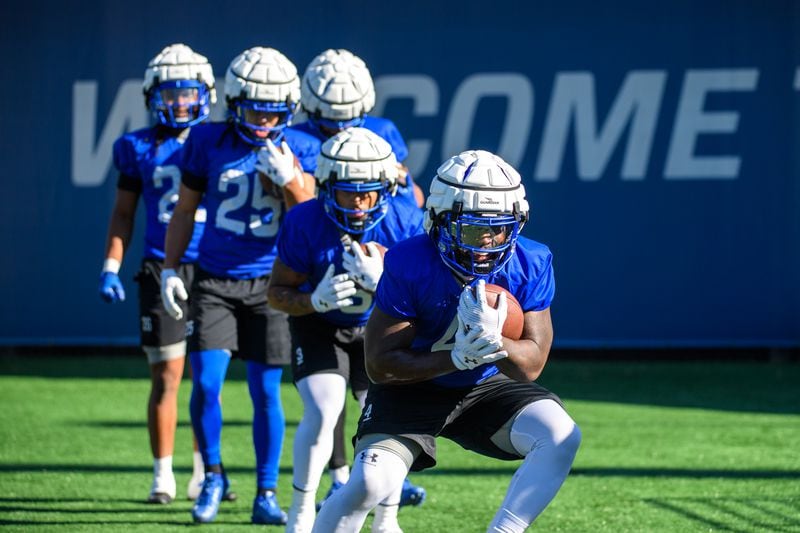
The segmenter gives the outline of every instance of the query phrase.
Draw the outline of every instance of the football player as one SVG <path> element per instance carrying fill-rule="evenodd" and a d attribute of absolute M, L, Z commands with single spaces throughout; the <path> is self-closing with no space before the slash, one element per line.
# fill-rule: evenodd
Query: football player
<path fill-rule="evenodd" d="M 315 497 L 323 470 L 333 448 L 334 428 L 344 407 L 348 380 L 354 396 L 362 407 L 368 384 L 364 367 L 363 329 L 373 307 L 373 295 L 383 269 L 382 251 L 422 232 L 423 213 L 417 206 L 393 198 L 398 169 L 390 144 L 368 129 L 353 127 L 338 133 L 323 144 L 315 174 L 319 184 L 319 197 L 290 211 L 278 237 L 278 254 L 268 288 L 270 305 L 288 313 L 293 351 L 292 365 L 294 381 L 303 401 L 304 413 L 298 426 L 293 446 L 294 472 L 293 482 L 294 492 L 287 530 L 293 533 L 310 532 L 315 516 Z M 380 507 L 373 525 L 373 531 L 397 531 L 397 513 L 402 483 L 398 483 L 396 492 Z"/>
<path fill-rule="evenodd" d="M 211 522 L 216 517 L 225 482 L 220 447 L 222 413 L 219 397 L 232 353 L 246 361 L 249 390 L 254 409 L 253 436 L 256 460 L 257 491 L 252 510 L 252 522 L 262 524 L 283 524 L 287 520 L 275 497 L 285 421 L 280 398 L 281 367 L 289 362 L 290 342 L 286 315 L 267 306 L 266 287 L 276 253 L 275 244 L 279 227 L 288 207 L 313 197 L 313 178 L 301 170 L 317 158 L 319 143 L 302 132 L 291 132 L 286 129 L 301 95 L 296 68 L 280 51 L 256 46 L 241 53 L 230 64 L 225 75 L 225 94 L 230 117 L 227 122 L 205 124 L 195 128 L 186 144 L 182 161 L 180 196 L 167 232 L 165 261 L 160 283 L 165 307 L 171 315 L 180 318 L 185 312 L 179 300 L 186 299 L 188 281 L 175 270 L 192 234 L 197 207 L 204 201 L 209 216 L 199 248 L 198 267 L 192 287 L 190 315 L 195 326 L 189 338 L 190 361 L 193 369 L 193 386 L 190 407 L 192 422 L 207 471 L 202 490 L 191 512 L 195 522 Z M 272 190 L 266 192 L 262 179 L 269 178 Z"/>
<path fill-rule="evenodd" d="M 313 531 L 358 532 L 369 510 L 382 501 L 410 470 L 418 471 L 436 465 L 436 437 L 443 436 L 476 453 L 504 460 L 522 460 L 509 486 L 504 500 L 488 527 L 487 531 L 523 532 L 553 499 L 567 476 L 581 440 L 580 430 L 564 409 L 557 396 L 535 383 L 546 362 L 553 335 L 549 308 L 555 291 L 551 252 L 543 244 L 518 236 L 530 213 L 520 175 L 499 157 L 484 151 L 466 151 L 445 161 L 434 177 L 426 205 L 425 226 L 428 233 L 402 242 L 389 251 L 375 296 L 375 308 L 365 329 L 366 368 L 372 381 L 357 429 L 356 459 L 350 479 L 322 508 Z M 507 311 L 505 294 L 500 295 L 496 308 L 487 303 L 485 283 L 498 284 L 515 296 L 524 311 L 524 329 L 520 340 L 507 339 L 501 334 Z"/>
<path fill-rule="evenodd" d="M 178 194 L 180 172 L 178 166 L 184 145 L 191 127 L 205 121 L 216 98 L 212 68 L 207 59 L 184 44 L 173 44 L 165 48 L 150 61 L 145 72 L 143 88 L 146 106 L 155 118 L 155 126 L 128 133 L 116 140 L 113 149 L 114 164 L 119 173 L 116 197 L 109 224 L 105 260 L 101 275 L 100 294 L 106 302 L 119 302 L 125 300 L 125 292 L 118 273 L 132 234 L 136 209 L 140 196 L 144 201 L 146 217 L 144 256 L 138 273 L 141 344 L 150 364 L 151 384 L 147 414 L 151 449 L 154 459 L 154 478 L 148 500 L 152 503 L 169 503 L 176 497 L 176 484 L 172 464 L 177 415 L 177 394 L 184 368 L 187 324 L 185 319 L 175 320 L 164 312 L 159 287 L 165 234 Z M 193 278 L 198 244 L 205 222 L 205 209 L 197 210 L 197 220 L 188 245 L 177 266 L 179 274 L 189 282 Z M 202 476 L 203 467 L 199 452 L 194 454 L 194 471 Z M 189 496 L 196 495 L 197 480 L 189 485 Z"/>
<path fill-rule="evenodd" d="M 371 75 L 363 60 L 349 51 L 341 49 L 329 49 L 316 56 L 310 63 L 303 74 L 301 105 L 308 120 L 293 126 L 317 137 L 323 142 L 340 131 L 350 127 L 363 127 L 376 133 L 389 142 L 398 161 L 398 196 L 407 196 L 421 207 L 424 205 L 424 195 L 419 186 L 415 184 L 403 162 L 408 157 L 408 148 L 396 125 L 389 119 L 369 115 L 375 104 L 376 95 Z"/>
<path fill-rule="evenodd" d="M 301 89 L 301 105 L 308 120 L 291 127 L 315 136 L 323 142 L 340 131 L 352 127 L 363 127 L 376 133 L 389 143 L 398 161 L 398 176 L 397 197 L 420 207 L 424 204 L 424 196 L 419 186 L 415 184 L 406 167 L 401 162 L 408 156 L 408 149 L 395 124 L 389 119 L 367 115 L 375 105 L 375 92 L 372 77 L 363 60 L 346 50 L 329 49 L 315 57 L 304 72 Z M 333 455 L 329 464 L 332 485 L 325 498 L 345 482 L 349 474 L 344 437 L 345 413 L 344 409 L 336 427 Z M 424 488 L 416 486 L 406 479 L 400 505 L 421 505 L 426 495 Z M 367 382 L 365 378 L 354 382 Z"/>

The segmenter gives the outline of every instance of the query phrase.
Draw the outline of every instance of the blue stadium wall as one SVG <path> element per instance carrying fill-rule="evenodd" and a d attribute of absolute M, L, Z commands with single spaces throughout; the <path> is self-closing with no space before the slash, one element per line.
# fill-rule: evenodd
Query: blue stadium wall
<path fill-rule="evenodd" d="M 255 44 L 277 47 L 302 69 L 313 56 L 329 47 L 346 47 L 366 59 L 380 92 L 376 112 L 396 121 L 412 149 L 408 164 L 424 188 L 441 160 L 465 148 L 481 148 L 499 152 L 522 172 L 534 212 L 524 234 L 548 244 L 554 251 L 557 291 L 552 310 L 558 347 L 800 347 L 800 159 L 800 4 L 788 1 L 642 1 L 474 2 L 449 1 L 284 3 L 270 2 L 82 2 L 72 8 L 60 2 L 29 0 L 0 6 L 0 48 L 4 58 L 0 88 L 2 175 L 0 202 L 0 345 L 64 344 L 137 344 L 136 289 L 132 279 L 141 255 L 142 217 L 121 273 L 130 297 L 123 305 L 104 305 L 96 291 L 116 177 L 111 165 L 111 144 L 119 134 L 147 124 L 139 83 L 146 62 L 166 44 L 183 41 L 209 57 L 219 78 L 234 55 Z"/>

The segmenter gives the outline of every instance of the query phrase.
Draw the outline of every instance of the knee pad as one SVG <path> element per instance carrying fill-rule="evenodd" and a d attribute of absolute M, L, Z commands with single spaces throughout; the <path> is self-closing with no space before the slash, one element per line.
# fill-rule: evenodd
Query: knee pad
<path fill-rule="evenodd" d="M 509 435 L 510 441 L 515 450 L 523 457 L 536 449 L 544 447 L 551 447 L 574 458 L 581 440 L 581 434 L 580 430 L 573 420 L 557 402 L 548 399 L 535 402 L 528 405 L 517 414 L 511 426 Z"/>

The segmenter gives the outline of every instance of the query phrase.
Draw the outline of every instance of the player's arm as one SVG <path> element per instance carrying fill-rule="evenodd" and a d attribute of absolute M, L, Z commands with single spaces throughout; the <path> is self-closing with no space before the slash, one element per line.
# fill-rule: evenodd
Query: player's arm
<path fill-rule="evenodd" d="M 311 199 L 315 197 L 316 187 L 314 176 L 302 171 L 299 167 L 296 167 L 297 174 L 296 178 L 287 183 L 283 188 L 285 201 L 287 209 L 293 208 L 293 206 Z"/>
<path fill-rule="evenodd" d="M 195 214 L 203 196 L 203 192 L 188 187 L 182 183 L 180 187 L 179 199 L 174 209 L 167 231 L 165 241 L 165 252 L 164 269 L 174 269 L 178 267 L 181 258 L 185 252 L 191 240 L 194 228 L 194 222 Z"/>
<path fill-rule="evenodd" d="M 508 352 L 508 357 L 499 360 L 495 363 L 503 374 L 519 382 L 530 382 L 538 378 L 546 364 L 553 339 L 553 332 L 550 309 L 540 311 L 529 311 L 524 313 L 524 323 L 522 337 L 517 341 L 503 337 L 503 349 Z"/>
<path fill-rule="evenodd" d="M 124 254 L 128 247 L 134 226 L 135 215 L 140 193 L 123 189 L 117 188 L 115 202 L 109 222 L 106 244 L 106 260 L 116 261 L 118 265 L 122 262 Z"/>
<path fill-rule="evenodd" d="M 125 301 L 125 291 L 119 276 L 119 272 L 124 255 L 129 243 L 133 230 L 136 207 L 138 202 L 139 194 L 138 190 L 127 190 L 123 188 L 118 188 L 114 205 L 109 223 L 106 244 L 106 253 L 100 277 L 99 293 L 102 299 L 108 303 Z"/>
<path fill-rule="evenodd" d="M 367 373 L 371 381 L 380 384 L 409 384 L 428 380 L 454 371 L 450 351 L 441 351 L 422 353 L 411 350 L 410 347 L 415 336 L 415 326 L 413 322 L 389 316 L 376 306 L 371 314 L 365 330 L 365 360 Z"/>
<path fill-rule="evenodd" d="M 282 262 L 280 258 L 276 257 L 268 285 L 267 294 L 269 306 L 293 316 L 300 316 L 314 313 L 315 310 L 311 302 L 311 294 L 300 292 L 297 288 L 306 281 L 307 275 L 295 271 Z"/>

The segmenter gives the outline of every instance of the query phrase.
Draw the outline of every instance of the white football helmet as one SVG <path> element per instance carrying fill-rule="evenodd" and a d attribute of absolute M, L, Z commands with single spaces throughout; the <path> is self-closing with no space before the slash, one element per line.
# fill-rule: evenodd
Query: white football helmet
<path fill-rule="evenodd" d="M 143 91 L 147 108 L 153 113 L 161 124 L 173 128 L 185 128 L 196 124 L 206 119 L 210 113 L 210 105 L 216 102 L 215 81 L 212 68 L 206 57 L 193 51 L 190 47 L 183 44 L 173 44 L 166 47 L 149 62 L 144 75 Z"/>
<path fill-rule="evenodd" d="M 396 158 L 389 143 L 373 132 L 364 128 L 354 127 L 340 132 L 327 140 L 322 146 L 315 174 L 320 186 L 320 198 L 323 202 L 328 217 L 341 229 L 350 234 L 360 234 L 376 226 L 385 216 L 388 210 L 389 197 L 394 193 L 398 172 Z M 373 206 L 367 209 L 356 209 L 339 205 L 336 199 L 336 190 L 351 193 L 362 193 L 377 192 L 377 198 Z"/>
<path fill-rule="evenodd" d="M 303 76 L 301 104 L 311 123 L 325 133 L 331 135 L 348 127 L 359 126 L 363 123 L 363 117 L 375 106 L 375 92 L 373 80 L 368 69 L 363 60 L 346 50 L 329 49 L 314 58 L 308 66 Z"/>
<path fill-rule="evenodd" d="M 254 47 L 245 51 L 232 60 L 228 68 L 225 79 L 225 92 L 229 113 L 236 125 L 237 132 L 243 140 L 250 144 L 264 146 L 268 138 L 278 143 L 283 135 L 283 131 L 290 121 L 300 98 L 300 83 L 295 65 L 279 51 L 271 48 Z M 278 124 L 257 123 L 247 119 L 245 114 L 278 114 Z"/>
<path fill-rule="evenodd" d="M 463 152 L 445 161 L 438 169 L 432 181 L 426 205 L 424 227 L 434 241 L 445 264 L 458 274 L 469 277 L 483 277 L 498 271 L 513 255 L 517 238 L 529 215 L 529 208 L 520 174 L 501 158 L 487 151 L 476 150 Z"/>

